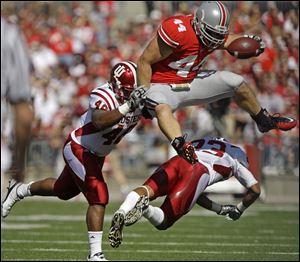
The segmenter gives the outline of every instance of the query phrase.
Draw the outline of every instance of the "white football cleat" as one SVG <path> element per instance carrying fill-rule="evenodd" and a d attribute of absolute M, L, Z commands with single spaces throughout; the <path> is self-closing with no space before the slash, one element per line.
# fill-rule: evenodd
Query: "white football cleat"
<path fill-rule="evenodd" d="M 8 191 L 6 196 L 2 204 L 2 217 L 5 218 L 9 213 L 14 204 L 24 198 L 19 196 L 18 197 L 17 191 L 18 187 L 23 183 L 18 182 L 13 179 L 9 181 Z"/>
<path fill-rule="evenodd" d="M 125 216 L 125 214 L 123 210 L 117 210 L 113 216 L 110 229 L 109 230 L 109 234 L 108 236 L 110 244 L 112 247 L 117 248 L 121 243 L 123 238 L 123 234 L 122 232 L 124 224 Z"/>
<path fill-rule="evenodd" d="M 148 207 L 149 205 L 149 199 L 147 196 L 143 195 L 142 194 L 136 204 L 133 209 L 132 209 L 126 214 L 125 219 L 125 225 L 128 226 L 132 225 L 138 221 L 143 215 L 143 214 Z"/>
<path fill-rule="evenodd" d="M 101 252 L 94 254 L 91 258 L 90 254 L 87 258 L 87 261 L 107 261 L 109 260 L 105 259 L 104 254 Z"/>

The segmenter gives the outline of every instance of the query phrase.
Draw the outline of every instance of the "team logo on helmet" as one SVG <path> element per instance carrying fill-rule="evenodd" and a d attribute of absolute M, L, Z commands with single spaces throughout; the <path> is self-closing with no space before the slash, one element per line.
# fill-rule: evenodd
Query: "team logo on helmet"
<path fill-rule="evenodd" d="M 115 93 L 118 100 L 122 103 L 126 100 L 128 100 L 129 97 L 131 93 L 137 85 L 136 68 L 137 68 L 136 64 L 130 61 L 126 62 L 121 62 L 116 64 L 111 70 L 110 83 Z"/>
<path fill-rule="evenodd" d="M 125 67 L 123 64 L 119 64 L 115 70 L 113 72 L 113 76 L 115 80 L 116 84 L 117 85 L 121 85 L 121 81 L 119 79 L 122 75 L 122 74 L 126 72 Z"/>

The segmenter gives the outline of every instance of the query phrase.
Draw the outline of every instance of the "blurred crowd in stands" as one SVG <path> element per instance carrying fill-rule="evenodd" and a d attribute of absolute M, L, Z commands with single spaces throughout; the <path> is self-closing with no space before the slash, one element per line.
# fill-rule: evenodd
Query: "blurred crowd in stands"
<path fill-rule="evenodd" d="M 29 161 L 35 162 L 34 157 L 44 151 L 48 162 L 52 166 L 61 152 L 65 137 L 74 126 L 88 105 L 88 94 L 95 87 L 102 84 L 108 80 L 111 67 L 120 60 L 130 60 L 136 62 L 145 45 L 155 33 L 158 26 L 163 19 L 171 15 L 193 13 L 200 4 L 200 1 L 158 1 L 136 2 L 101 1 L 73 1 L 67 2 L 41 1 L 7 2 L 1 6 L 1 15 L 18 24 L 26 39 L 32 63 L 32 72 L 31 76 L 35 111 L 35 120 L 33 128 L 33 139 Z M 239 33 L 256 34 L 261 36 L 266 44 L 265 52 L 258 57 L 245 60 L 238 60 L 224 51 L 217 51 L 212 54 L 204 67 L 206 69 L 228 70 L 243 75 L 256 93 L 262 105 L 271 112 L 276 112 L 299 118 L 299 1 L 224 1 L 231 13 L 231 33 Z M 247 113 L 243 112 L 228 98 L 208 105 L 201 105 L 180 110 L 176 114 L 190 139 L 211 135 L 223 136 L 237 144 L 252 144 L 261 148 L 263 174 L 298 174 L 299 134 L 299 126 L 289 132 L 273 131 L 266 134 L 259 133 L 254 123 Z M 143 164 L 150 168 L 166 160 L 168 156 L 169 145 L 157 127 L 156 120 L 143 120 L 119 147 L 124 167 Z M 125 20 L 125 4 L 134 6 L 138 3 L 142 6 L 142 12 Z"/>

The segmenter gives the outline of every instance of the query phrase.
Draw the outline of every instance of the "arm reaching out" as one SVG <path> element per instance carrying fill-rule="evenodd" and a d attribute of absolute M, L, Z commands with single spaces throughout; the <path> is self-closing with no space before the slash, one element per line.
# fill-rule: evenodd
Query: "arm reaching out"
<path fill-rule="evenodd" d="M 200 195 L 197 201 L 197 204 L 211 211 L 213 211 L 217 213 L 219 215 L 227 215 L 229 212 L 230 211 L 234 210 L 235 206 L 233 205 L 222 205 L 215 202 L 209 199 L 209 198 L 202 194 L 203 195 Z"/>
<path fill-rule="evenodd" d="M 235 206 L 236 205 L 222 205 L 215 202 L 211 200 L 204 195 L 200 195 L 200 196 L 197 201 L 197 204 L 207 209 L 215 212 L 219 215 L 222 215 L 226 217 L 226 219 L 235 221 L 239 219 L 245 210 L 259 197 L 260 193 L 260 188 L 258 183 L 249 188 L 243 199 L 240 203 Z"/>
<path fill-rule="evenodd" d="M 228 205 L 224 205 L 223 208 L 229 207 L 228 210 L 229 211 L 224 212 L 227 219 L 230 220 L 238 220 L 245 210 L 259 197 L 260 193 L 260 188 L 258 183 L 249 188 L 243 199 L 240 203 L 235 206 Z"/>
<path fill-rule="evenodd" d="M 233 205 L 221 205 L 212 201 L 204 195 L 200 195 L 197 201 L 197 204 L 209 210 L 216 212 L 217 214 L 226 216 L 227 219 L 232 220 L 238 220 L 245 210 L 256 201 L 260 194 L 260 188 L 259 184 L 253 176 L 251 172 L 241 164 L 237 162 L 237 166 L 236 177 L 242 185 L 248 189 L 241 202 L 235 206 Z"/>
<path fill-rule="evenodd" d="M 138 108 L 141 108 L 144 100 L 145 98 L 146 89 L 145 88 L 141 86 L 142 87 L 137 87 L 130 95 L 129 99 L 123 104 L 116 109 L 111 111 L 107 111 L 96 109 L 93 110 L 92 115 L 92 121 L 95 127 L 96 127 L 100 130 L 103 130 L 114 125 L 120 121 L 127 113 L 132 112 Z"/>

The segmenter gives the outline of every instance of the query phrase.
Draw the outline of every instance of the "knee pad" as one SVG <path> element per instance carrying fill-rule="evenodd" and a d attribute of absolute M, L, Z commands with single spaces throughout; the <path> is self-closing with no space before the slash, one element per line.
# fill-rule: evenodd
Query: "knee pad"
<path fill-rule="evenodd" d="M 235 89 L 236 89 L 244 82 L 244 78 L 240 75 L 231 72 L 225 71 L 220 71 L 220 77 L 226 84 L 227 85 Z"/>
<path fill-rule="evenodd" d="M 97 179 L 91 179 L 93 180 L 88 180 L 86 184 L 86 188 L 85 192 L 83 192 L 87 200 L 90 205 L 96 204 L 100 204 L 105 206 L 108 202 L 109 198 L 108 189 L 106 183 Z"/>

